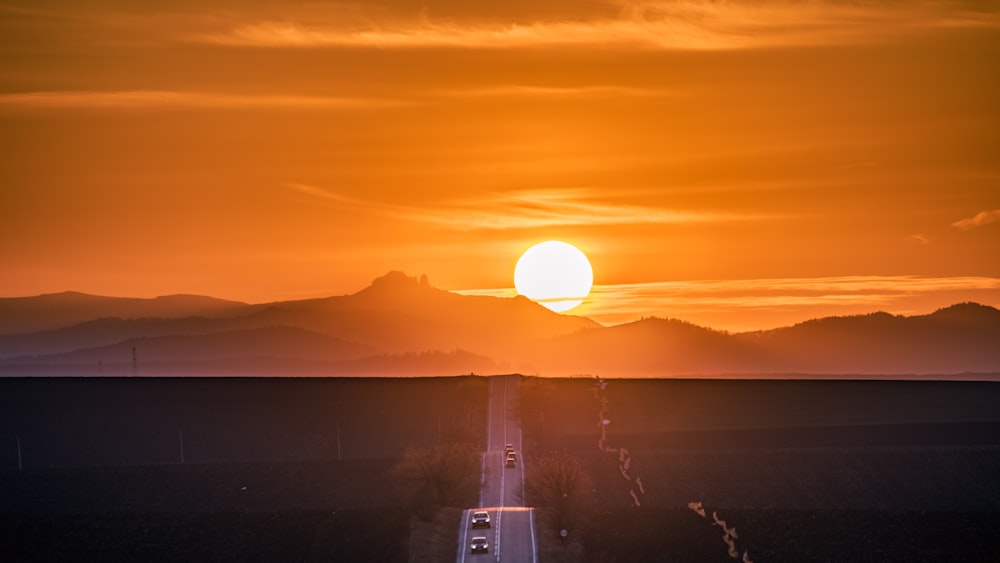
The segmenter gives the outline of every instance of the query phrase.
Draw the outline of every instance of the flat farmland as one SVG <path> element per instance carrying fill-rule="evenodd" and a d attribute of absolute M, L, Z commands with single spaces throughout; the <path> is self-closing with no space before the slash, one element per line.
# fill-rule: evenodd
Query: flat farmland
<path fill-rule="evenodd" d="M 438 378 L 34 378 L 0 379 L 0 470 L 18 469 L 16 440 L 20 441 L 22 465 L 27 468 L 176 464 L 195 463 L 289 462 L 396 457 L 410 443 L 430 445 L 445 433 L 475 429 L 478 433 L 485 423 L 485 379 L 472 377 Z"/>
<path fill-rule="evenodd" d="M 409 561 L 409 510 L 388 475 L 408 445 L 428 446 L 454 435 L 478 441 L 485 434 L 486 380 L 474 376 L 412 379 L 251 379 L 247 378 L 189 379 L 0 379 L 0 560 L 7 561 L 82 561 L 107 560 L 178 561 Z"/>
<path fill-rule="evenodd" d="M 528 378 L 524 384 L 521 407 L 527 452 L 561 448 L 582 460 L 590 470 L 595 487 L 591 519 L 578 535 L 589 560 L 730 561 L 721 528 L 712 524 L 712 511 L 739 530 L 738 550 L 759 561 L 992 561 L 991 532 L 1000 519 L 1000 385 L 989 382 L 875 381 L 609 380 L 604 391 L 606 423 L 601 424 L 601 404 L 594 379 L 557 380 Z M 689 502 L 701 502 L 707 513 L 703 518 L 687 507 Z M 607 452 L 598 449 L 602 425 L 605 430 Z M 630 494 L 639 478 L 638 507 Z M 623 475 L 622 458 L 629 459 Z"/>

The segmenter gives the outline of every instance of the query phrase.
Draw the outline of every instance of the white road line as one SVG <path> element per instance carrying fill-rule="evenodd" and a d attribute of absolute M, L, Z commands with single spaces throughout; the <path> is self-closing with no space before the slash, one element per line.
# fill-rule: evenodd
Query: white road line
<path fill-rule="evenodd" d="M 536 540 L 534 518 L 534 510 L 529 508 L 529 518 L 531 534 L 532 555 L 532 559 L 533 563 L 537 563 L 538 559 L 538 553 L 536 544 Z"/>
<path fill-rule="evenodd" d="M 484 498 L 485 488 L 485 481 L 487 468 L 486 465 L 486 452 L 481 452 L 481 465 L 480 494 L 478 507 L 483 507 L 485 504 Z"/>
<path fill-rule="evenodd" d="M 471 510 L 467 509 L 463 511 L 461 522 L 462 522 L 462 530 L 458 548 L 458 556 L 457 560 L 461 563 L 465 563 L 466 551 L 464 550 L 468 549 L 468 527 Z"/>
<path fill-rule="evenodd" d="M 495 558 L 498 562 L 500 560 L 501 548 L 500 542 L 501 532 L 500 528 L 501 528 L 503 509 L 502 507 L 497 510 L 495 539 L 494 544 L 494 552 Z"/>

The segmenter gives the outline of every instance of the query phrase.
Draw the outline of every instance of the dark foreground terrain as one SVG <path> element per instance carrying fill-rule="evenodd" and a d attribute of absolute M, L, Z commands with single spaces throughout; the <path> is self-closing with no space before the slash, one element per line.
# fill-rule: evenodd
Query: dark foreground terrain
<path fill-rule="evenodd" d="M 485 427 L 485 378 L 443 378 L 423 379 L 78 379 L 0 379 L 0 561 L 409 561 L 410 510 L 388 475 L 408 445 L 429 446 L 452 434 Z"/>
<path fill-rule="evenodd" d="M 593 486 L 581 519 L 562 542 L 554 530 L 541 530 L 542 561 L 733 561 L 712 512 L 739 533 L 733 544 L 755 562 L 994 561 L 1000 506 L 1000 384 L 991 382 L 608 380 L 603 414 L 595 380 L 525 378 L 519 408 L 524 428 L 525 467 L 549 450 L 568 452 L 588 469 Z M 411 534 L 411 510 L 390 482 L 389 473 L 409 444 L 430 445 L 453 434 L 484 435 L 487 385 L 483 377 L 406 379 L 78 379 L 0 379 L 0 561 L 446 561 L 456 548 L 446 535 L 457 527 L 458 511 L 436 513 L 444 525 L 421 524 L 446 557 L 418 554 L 425 543 Z M 602 425 L 606 431 L 605 450 L 597 449 Z M 701 501 L 704 518 L 687 506 Z M 637 479 L 643 487 L 633 500 Z"/>
<path fill-rule="evenodd" d="M 542 535 L 551 561 L 732 561 L 722 528 L 714 523 L 713 512 L 739 537 L 731 537 L 740 561 L 745 552 L 753 562 L 836 562 L 992 561 L 996 559 L 995 531 L 1000 519 L 1000 384 L 986 382 L 610 380 L 604 389 L 605 451 L 599 449 L 602 396 L 594 380 L 553 380 L 528 378 L 522 388 L 522 415 L 525 427 L 526 452 L 560 449 L 584 461 L 595 487 L 584 519 L 563 543 L 552 530 Z M 701 516 L 687 505 L 700 502 L 706 516 Z"/>

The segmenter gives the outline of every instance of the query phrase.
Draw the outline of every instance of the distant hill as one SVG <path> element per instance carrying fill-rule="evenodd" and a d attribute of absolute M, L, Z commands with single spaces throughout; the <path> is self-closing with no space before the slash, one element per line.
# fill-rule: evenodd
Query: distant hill
<path fill-rule="evenodd" d="M 436 288 L 400 272 L 391 272 L 355 294 L 318 299 L 279 302 L 254 305 L 189 296 L 149 299 L 124 299 L 69 293 L 3 300 L 5 334 L 0 334 L 0 374 L 63 372 L 79 369 L 88 373 L 130 373 L 133 346 L 143 373 L 148 373 L 154 364 L 158 373 L 190 374 L 220 370 L 230 373 L 259 373 L 262 363 L 290 366 L 288 371 L 315 374 L 445 374 L 509 370 L 504 360 L 534 340 L 601 326 L 587 318 L 556 314 L 522 297 L 513 299 L 459 295 Z M 280 366 L 263 371 L 280 373 Z"/>
<path fill-rule="evenodd" d="M 536 345 L 532 351 L 532 360 L 540 372 L 597 373 L 608 376 L 747 375 L 761 374 L 876 375 L 1000 373 L 1000 310 L 973 303 L 962 303 L 922 316 L 896 316 L 881 312 L 864 315 L 824 318 L 772 330 L 734 334 L 715 331 L 675 320 L 646 319 L 627 324 L 558 337 Z"/>
<path fill-rule="evenodd" d="M 906 317 L 884 313 L 817 319 L 773 330 L 731 334 L 672 319 L 649 318 L 608 328 L 584 317 L 557 314 L 522 297 L 508 298 L 457 295 L 400 272 L 390 272 L 357 293 L 326 298 L 253 304 L 182 295 L 145 299 L 102 297 L 69 292 L 35 297 L 0 299 L 0 375 L 39 374 L 85 375 L 133 373 L 132 350 L 136 349 L 137 373 L 153 375 L 444 375 L 517 371 L 550 375 L 593 374 L 634 377 L 809 374 L 824 375 L 878 375 L 1000 373 L 1000 310 L 966 302 L 925 315 Z"/>
<path fill-rule="evenodd" d="M 148 317 L 171 318 L 194 316 L 216 317 L 229 315 L 248 306 L 243 303 L 191 295 L 179 295 L 163 296 L 150 299 L 109 297 L 92 295 L 72 291 L 28 297 L 0 298 L 0 335 L 55 329 L 105 317 L 135 318 Z"/>
<path fill-rule="evenodd" d="M 926 315 L 906 317 L 881 312 L 864 315 L 818 319 L 779 329 L 741 335 L 740 339 L 766 351 L 776 362 L 772 369 L 785 372 L 832 373 L 883 373 L 888 374 L 986 372 L 1000 371 L 1000 311 L 994 308 L 973 303 L 960 303 Z"/>

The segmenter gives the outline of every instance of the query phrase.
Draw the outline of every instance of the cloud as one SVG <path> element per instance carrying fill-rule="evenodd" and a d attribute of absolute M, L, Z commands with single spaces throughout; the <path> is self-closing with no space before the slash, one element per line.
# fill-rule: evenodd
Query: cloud
<path fill-rule="evenodd" d="M 798 2 L 782 1 L 758 2 L 666 1 L 623 1 L 617 16 L 583 19 L 557 18 L 519 23 L 491 21 L 485 15 L 474 21 L 458 21 L 424 16 L 410 21 L 392 21 L 383 14 L 362 27 L 354 17 L 350 23 L 326 22 L 307 24 L 292 20 L 251 22 L 224 31 L 191 36 L 193 41 L 240 47 L 317 48 L 369 48 L 392 49 L 436 48 L 497 49 L 552 47 L 616 47 L 679 50 L 723 50 L 796 46 L 869 43 L 924 29 L 946 27 L 997 27 L 999 21 L 995 12 L 966 10 L 947 2 L 854 3 L 844 2 Z"/>
<path fill-rule="evenodd" d="M 574 225 L 669 224 L 741 221 L 767 219 L 774 216 L 683 210 L 633 204 L 606 200 L 606 193 L 585 189 L 561 189 L 557 190 L 529 190 L 491 194 L 486 197 L 409 210 L 401 217 L 417 221 L 434 223 L 462 230 L 489 229 L 519 229 Z"/>
<path fill-rule="evenodd" d="M 965 231 L 984 226 L 996 222 L 1000 221 L 1000 209 L 982 211 L 974 216 L 962 219 L 953 223 L 952 226 Z"/>
<path fill-rule="evenodd" d="M 432 224 L 457 231 L 523 229 L 578 225 L 588 226 L 613 225 L 705 223 L 761 220 L 775 217 L 772 215 L 761 215 L 679 210 L 609 201 L 603 192 L 585 189 L 531 190 L 488 194 L 480 198 L 413 205 L 398 203 L 390 204 L 344 196 L 324 188 L 291 181 L 286 187 L 311 197 L 334 201 L 353 208 L 358 212 L 373 213 L 399 220 Z M 620 190 L 614 196 L 621 197 L 630 195 Z"/>
<path fill-rule="evenodd" d="M 319 198 L 333 201 L 355 206 L 364 206 L 369 205 L 365 202 L 354 198 L 350 198 L 324 188 L 295 182 L 285 184 L 287 188 L 297 191 L 311 197 Z"/>
<path fill-rule="evenodd" d="M 931 241 L 930 237 L 924 234 L 914 234 L 906 237 L 905 236 L 905 240 L 911 243 L 922 245 L 928 245 Z"/>
<path fill-rule="evenodd" d="M 606 99 L 639 98 L 676 97 L 690 95 L 676 90 L 672 90 L 600 85 L 571 87 L 555 87 L 520 85 L 505 85 L 494 87 L 441 91 L 435 92 L 431 95 L 447 97 L 482 98 L 543 98 L 566 99 Z"/>
<path fill-rule="evenodd" d="M 601 99 L 676 97 L 683 94 L 675 91 L 628 87 L 596 85 L 592 86 L 556 87 L 521 85 L 506 85 L 489 88 L 474 88 L 463 90 L 431 90 L 415 93 L 406 97 L 352 97 L 348 96 L 243 94 L 160 90 L 79 91 L 42 91 L 0 94 L 0 108 L 35 109 L 126 109 L 145 110 L 186 109 L 190 110 L 219 109 L 303 109 L 307 110 L 326 109 L 373 109 L 432 103 L 437 100 L 449 100 L 455 98 L 499 98 Z"/>
<path fill-rule="evenodd" d="M 717 280 L 693 280 L 624 284 L 596 284 L 586 302 L 572 313 L 586 316 L 606 325 L 628 322 L 649 316 L 680 318 L 703 326 L 734 331 L 754 330 L 790 324 L 814 317 L 819 309 L 826 314 L 856 314 L 888 309 L 897 314 L 927 313 L 928 303 L 953 304 L 956 294 L 973 295 L 982 302 L 995 303 L 1000 299 L 1000 278 L 971 276 L 961 277 L 882 276 L 839 276 L 835 277 Z M 462 294 L 513 297 L 517 292 L 511 288 L 455 291 Z"/>
<path fill-rule="evenodd" d="M 407 103 L 401 100 L 323 96 L 271 95 L 252 95 L 152 90 L 130 90 L 126 91 L 53 91 L 0 94 L 0 107 L 52 109 L 61 108 L 108 109 L 245 109 L 249 108 L 318 109 L 353 109 L 397 106 Z"/>

